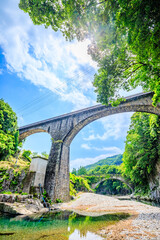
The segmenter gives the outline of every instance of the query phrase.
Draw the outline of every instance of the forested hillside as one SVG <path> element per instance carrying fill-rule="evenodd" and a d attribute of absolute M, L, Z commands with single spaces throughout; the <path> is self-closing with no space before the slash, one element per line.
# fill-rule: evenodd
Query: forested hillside
<path fill-rule="evenodd" d="M 121 154 L 117 155 L 116 155 L 109 157 L 108 157 L 105 159 L 100 160 L 97 162 L 96 163 L 85 166 L 86 170 L 88 171 L 95 168 L 96 166 L 111 165 L 120 165 L 122 163 L 122 159 L 123 155 Z"/>

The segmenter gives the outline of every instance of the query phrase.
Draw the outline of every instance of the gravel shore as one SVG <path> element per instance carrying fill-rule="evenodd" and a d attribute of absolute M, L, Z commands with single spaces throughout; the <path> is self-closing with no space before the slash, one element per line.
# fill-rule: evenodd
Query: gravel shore
<path fill-rule="evenodd" d="M 111 225 L 103 229 L 100 229 L 98 233 L 102 235 L 104 239 L 111 240 L 123 240 L 121 239 L 130 240 L 134 240 L 141 239 L 146 240 L 150 239 L 155 240 L 160 240 L 160 208 L 144 204 L 139 202 L 127 200 L 119 200 L 113 197 L 90 193 L 82 193 L 74 200 L 68 203 L 64 203 L 61 205 L 61 209 L 69 209 L 84 214 L 97 215 L 107 213 L 116 213 L 121 212 L 130 213 L 131 217 L 125 220 L 120 220 L 117 224 Z"/>

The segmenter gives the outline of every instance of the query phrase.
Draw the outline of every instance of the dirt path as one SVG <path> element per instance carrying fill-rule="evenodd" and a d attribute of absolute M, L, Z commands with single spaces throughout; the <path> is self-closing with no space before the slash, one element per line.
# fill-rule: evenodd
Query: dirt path
<path fill-rule="evenodd" d="M 77 199 L 72 201 L 68 203 L 64 203 L 61 205 L 61 209 L 72 210 L 84 214 L 97 215 L 107 213 L 114 213 L 121 212 L 130 213 L 131 217 L 126 220 L 122 220 L 116 224 L 107 227 L 103 229 L 100 229 L 98 233 L 104 236 L 104 239 L 111 240 L 123 240 L 121 239 L 130 240 L 134 240 L 138 239 L 149 240 L 149 239 L 156 240 L 160 240 L 160 208 L 147 205 L 139 202 L 126 200 L 119 200 L 115 198 L 97 194 L 89 193 L 81 193 L 77 198 Z"/>

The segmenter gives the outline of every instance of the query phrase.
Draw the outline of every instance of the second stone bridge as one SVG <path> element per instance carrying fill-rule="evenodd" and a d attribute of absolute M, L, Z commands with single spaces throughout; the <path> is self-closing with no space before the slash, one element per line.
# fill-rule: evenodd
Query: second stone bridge
<path fill-rule="evenodd" d="M 22 140 L 28 136 L 35 133 L 41 132 L 45 132 L 49 133 L 54 140 L 52 144 L 47 166 L 45 178 L 45 182 L 44 187 L 50 198 L 54 201 L 57 199 L 60 199 L 67 202 L 70 198 L 69 193 L 69 161 L 70 145 L 73 139 L 80 130 L 88 124 L 98 119 L 114 114 L 126 112 L 146 112 L 155 114 L 160 115 L 160 104 L 158 104 L 156 108 L 152 106 L 152 93 L 142 93 L 128 97 L 116 107 L 108 106 L 101 105 L 101 104 L 91 107 L 52 118 L 25 126 L 19 128 L 20 140 Z"/>
<path fill-rule="evenodd" d="M 96 187 L 100 186 L 98 185 L 108 180 L 118 180 L 124 183 L 131 189 L 133 195 L 134 191 L 134 187 L 131 183 L 121 176 L 121 174 L 106 174 L 109 175 L 102 178 L 96 183 L 92 184 L 92 189 L 96 189 Z"/>

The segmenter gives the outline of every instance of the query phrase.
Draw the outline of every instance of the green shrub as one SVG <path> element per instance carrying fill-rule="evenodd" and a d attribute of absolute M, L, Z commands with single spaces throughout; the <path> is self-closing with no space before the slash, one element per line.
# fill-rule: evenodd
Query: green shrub
<path fill-rule="evenodd" d="M 2 191 L 1 194 L 12 194 L 12 192 L 10 191 Z"/>
<path fill-rule="evenodd" d="M 25 192 L 21 192 L 21 195 L 27 195 L 29 194 Z M 20 192 L 19 191 L 19 193 L 20 193 Z"/>
<path fill-rule="evenodd" d="M 63 201 L 62 200 L 57 198 L 56 201 L 56 203 L 62 203 Z"/>
<path fill-rule="evenodd" d="M 23 150 L 22 157 L 28 161 L 31 162 L 31 157 L 30 157 L 32 153 L 30 150 Z"/>
<path fill-rule="evenodd" d="M 78 191 L 83 191 L 88 192 L 86 191 L 91 191 L 91 189 L 88 183 L 88 180 L 84 179 L 84 178 L 79 176 L 75 176 L 75 175 L 70 173 L 70 195 L 75 196 Z"/>

